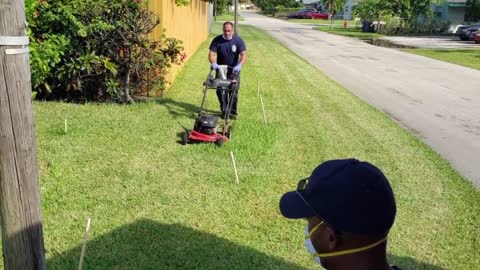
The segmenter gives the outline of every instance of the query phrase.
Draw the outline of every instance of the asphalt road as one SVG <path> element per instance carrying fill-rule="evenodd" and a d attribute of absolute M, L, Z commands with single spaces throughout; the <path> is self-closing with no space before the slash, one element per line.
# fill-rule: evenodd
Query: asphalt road
<path fill-rule="evenodd" d="M 423 141 L 452 163 L 453 167 L 480 188 L 480 71 L 420 56 L 402 52 L 398 50 L 370 45 L 355 39 L 330 34 L 315 30 L 310 26 L 300 25 L 266 17 L 252 12 L 246 12 L 241 15 L 246 19 L 242 23 L 252 25 L 264 30 L 291 50 L 363 100 L 388 114 L 392 119 L 413 132 Z"/>

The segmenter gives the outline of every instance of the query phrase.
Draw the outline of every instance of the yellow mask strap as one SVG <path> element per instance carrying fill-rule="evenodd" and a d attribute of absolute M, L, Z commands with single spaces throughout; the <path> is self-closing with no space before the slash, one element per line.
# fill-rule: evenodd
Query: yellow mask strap
<path fill-rule="evenodd" d="M 315 254 L 312 256 L 317 256 L 321 258 L 338 256 L 355 253 L 367 250 L 377 246 L 381 244 L 387 240 L 387 237 L 384 238 L 372 244 L 368 245 L 364 247 L 346 250 L 334 252 L 329 253 Z"/>
<path fill-rule="evenodd" d="M 313 233 L 325 222 L 322 221 L 314 227 L 309 233 L 309 234 L 305 236 L 305 240 L 306 239 L 310 238 Z"/>

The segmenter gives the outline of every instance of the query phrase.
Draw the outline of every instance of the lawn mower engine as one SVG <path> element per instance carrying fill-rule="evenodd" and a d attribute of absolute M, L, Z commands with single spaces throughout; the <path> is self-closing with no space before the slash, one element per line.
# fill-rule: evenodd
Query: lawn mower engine
<path fill-rule="evenodd" d="M 194 125 L 194 130 L 201 133 L 211 135 L 216 133 L 216 128 L 218 121 L 218 116 L 212 115 L 201 115 L 197 117 L 197 118 Z"/>

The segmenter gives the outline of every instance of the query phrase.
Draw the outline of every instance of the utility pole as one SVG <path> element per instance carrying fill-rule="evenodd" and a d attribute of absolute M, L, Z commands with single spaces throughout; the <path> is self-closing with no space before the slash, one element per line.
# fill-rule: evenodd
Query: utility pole
<path fill-rule="evenodd" d="M 235 0 L 234 5 L 234 30 L 235 34 L 239 35 L 238 34 L 238 26 L 237 28 L 238 20 L 238 0 Z"/>
<path fill-rule="evenodd" d="M 46 270 L 43 238 L 37 160 L 30 76 L 28 40 L 26 32 L 24 0 L 0 0 L 0 212 L 2 236 L 3 257 L 5 270 Z"/>
<path fill-rule="evenodd" d="M 331 31 L 333 27 L 334 15 L 334 0 L 329 0 L 330 10 L 331 17 L 330 24 L 330 29 Z"/>
<path fill-rule="evenodd" d="M 216 16 L 217 2 L 217 0 L 214 0 L 213 5 L 213 12 L 214 22 L 215 22 L 217 21 Z"/>

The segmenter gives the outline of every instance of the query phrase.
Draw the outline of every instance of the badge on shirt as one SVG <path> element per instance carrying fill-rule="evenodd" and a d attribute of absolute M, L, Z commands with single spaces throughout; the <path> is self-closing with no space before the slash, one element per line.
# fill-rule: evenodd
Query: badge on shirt
<path fill-rule="evenodd" d="M 233 44 L 232 47 L 232 52 L 234 52 L 234 54 L 237 50 L 237 48 L 235 44 Z"/>

